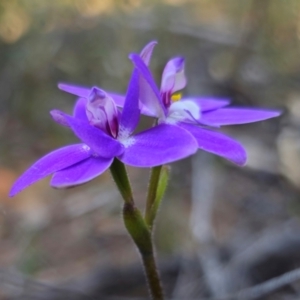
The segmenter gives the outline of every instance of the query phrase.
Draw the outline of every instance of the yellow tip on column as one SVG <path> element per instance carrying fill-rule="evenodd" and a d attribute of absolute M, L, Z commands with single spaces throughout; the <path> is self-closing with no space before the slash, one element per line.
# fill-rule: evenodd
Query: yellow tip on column
<path fill-rule="evenodd" d="M 174 93 L 171 97 L 172 102 L 176 102 L 180 100 L 181 100 L 182 94 L 180 93 Z"/>

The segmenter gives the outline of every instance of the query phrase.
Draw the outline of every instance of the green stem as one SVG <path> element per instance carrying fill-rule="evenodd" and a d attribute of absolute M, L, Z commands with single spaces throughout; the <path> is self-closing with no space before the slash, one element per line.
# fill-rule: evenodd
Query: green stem
<path fill-rule="evenodd" d="M 146 276 L 148 285 L 153 299 L 158 300 L 162 300 L 164 299 L 162 286 L 161 283 L 156 265 L 151 233 L 141 213 L 135 206 L 133 198 L 132 191 L 126 169 L 123 163 L 116 159 L 115 159 L 110 168 L 112 176 L 113 177 L 120 192 L 124 200 L 123 217 L 125 226 L 130 236 L 131 236 L 141 255 Z"/>
<path fill-rule="evenodd" d="M 147 224 L 149 224 L 150 220 L 151 210 L 155 201 L 156 197 L 158 184 L 159 182 L 160 175 L 162 168 L 162 166 L 156 166 L 151 169 L 150 181 L 149 183 L 147 199 L 146 203 L 145 214 L 145 219 Z"/>
<path fill-rule="evenodd" d="M 149 227 L 151 232 L 157 213 L 158 209 L 165 192 L 167 186 L 169 174 L 169 167 L 165 166 L 160 166 L 152 168 L 150 178 L 150 182 L 148 190 L 148 194 L 145 213 L 145 220 Z"/>
<path fill-rule="evenodd" d="M 151 233 L 140 212 L 134 205 L 133 203 L 124 203 L 123 214 L 124 222 L 128 232 L 132 238 L 136 245 L 141 255 L 148 284 L 152 297 L 152 299 L 158 300 L 162 300 L 164 299 L 162 286 L 160 280 L 155 260 L 152 240 Z"/>
<path fill-rule="evenodd" d="M 110 168 L 111 173 L 114 180 L 126 204 L 127 203 L 133 203 L 133 196 L 131 187 L 130 183 L 125 166 L 122 162 L 115 158 Z"/>

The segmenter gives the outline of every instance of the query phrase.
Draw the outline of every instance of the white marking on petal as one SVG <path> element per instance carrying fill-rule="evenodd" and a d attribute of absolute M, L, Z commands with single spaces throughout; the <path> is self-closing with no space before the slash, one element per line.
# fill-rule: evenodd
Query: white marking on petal
<path fill-rule="evenodd" d="M 162 121 L 158 123 L 164 123 L 168 124 L 173 125 L 177 124 L 179 121 L 180 120 L 171 117 L 167 117 L 164 122 Z"/>
<path fill-rule="evenodd" d="M 136 141 L 134 137 L 129 137 L 125 138 L 118 138 L 119 141 L 123 144 L 125 148 L 127 148 L 133 145 L 135 142 Z"/>
<path fill-rule="evenodd" d="M 201 113 L 200 108 L 197 104 L 192 101 L 179 101 L 173 102 L 169 108 L 168 113 L 167 121 L 166 122 L 170 124 L 173 124 L 179 121 L 184 121 L 188 120 L 194 122 L 196 121 L 194 120 L 200 120 L 201 116 Z"/>
<path fill-rule="evenodd" d="M 125 148 L 127 148 L 135 143 L 135 138 L 131 136 L 130 137 L 131 131 L 126 128 L 122 126 L 119 129 L 119 133 L 117 139 L 119 142 L 123 144 Z"/>
<path fill-rule="evenodd" d="M 122 140 L 126 139 L 130 136 L 131 132 L 129 129 L 122 126 L 119 127 L 118 140 Z"/>
<path fill-rule="evenodd" d="M 89 151 L 91 148 L 87 145 L 85 144 L 82 146 L 84 150 Z"/>

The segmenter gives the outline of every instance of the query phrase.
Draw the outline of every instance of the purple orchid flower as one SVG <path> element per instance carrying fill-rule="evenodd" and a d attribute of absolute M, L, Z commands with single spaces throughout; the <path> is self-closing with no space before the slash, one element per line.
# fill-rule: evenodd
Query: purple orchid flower
<path fill-rule="evenodd" d="M 143 113 L 158 118 L 158 124 L 172 124 L 184 129 L 191 133 L 197 141 L 200 149 L 207 151 L 225 158 L 239 165 L 245 165 L 247 156 L 246 152 L 242 145 L 228 136 L 208 128 L 209 127 L 216 128 L 227 125 L 245 124 L 260 121 L 279 116 L 281 112 L 277 110 L 249 109 L 250 108 L 224 108 L 229 105 L 230 101 L 226 100 L 218 100 L 211 98 L 196 97 L 182 98 L 178 92 L 185 87 L 187 82 L 184 71 L 184 58 L 178 57 L 171 59 L 165 67 L 163 72 L 160 92 L 158 89 L 148 68 L 141 57 L 136 54 L 131 54 L 130 57 L 134 64 L 140 75 L 140 100 L 144 108 Z"/>
<path fill-rule="evenodd" d="M 277 110 L 271 110 L 240 108 L 224 108 L 230 104 L 229 100 L 204 97 L 196 97 L 182 98 L 178 92 L 186 86 L 187 81 L 184 69 L 184 58 L 178 57 L 171 59 L 165 67 L 162 76 L 160 91 L 158 90 L 150 71 L 147 67 L 150 61 L 153 49 L 157 42 L 150 42 L 142 51 L 139 55 L 133 53 L 130 57 L 139 73 L 139 85 L 140 89 L 139 106 L 142 114 L 157 118 L 159 124 L 171 124 L 187 131 L 191 133 L 197 141 L 199 149 L 218 155 L 239 165 L 245 165 L 247 156 L 243 145 L 222 133 L 213 130 L 207 127 L 217 128 L 226 125 L 245 124 L 260 121 L 279 116 L 281 112 Z M 62 90 L 80 97 L 84 97 L 90 92 L 90 88 L 86 88 L 65 84 L 59 84 L 59 88 Z M 124 97 L 118 94 L 111 94 L 119 107 L 123 107 L 124 101 Z"/>
<path fill-rule="evenodd" d="M 112 96 L 104 91 L 95 87 L 91 89 L 88 97 L 80 98 L 75 105 L 73 116 L 68 115 L 58 110 L 51 111 L 52 118 L 61 125 L 69 127 L 83 143 L 67 146 L 54 151 L 43 157 L 31 166 L 15 183 L 10 192 L 11 197 L 35 182 L 49 175 L 54 174 L 51 181 L 51 186 L 58 188 L 68 187 L 85 183 L 100 175 L 109 168 L 115 158 L 130 166 L 143 167 L 152 167 L 172 162 L 188 156 L 197 151 L 197 144 L 193 136 L 185 130 L 169 124 L 161 124 L 145 131 L 135 134 L 133 132 L 139 121 L 140 111 L 138 106 L 139 94 L 139 74 L 135 69 L 130 82 L 121 114 L 117 109 Z"/>

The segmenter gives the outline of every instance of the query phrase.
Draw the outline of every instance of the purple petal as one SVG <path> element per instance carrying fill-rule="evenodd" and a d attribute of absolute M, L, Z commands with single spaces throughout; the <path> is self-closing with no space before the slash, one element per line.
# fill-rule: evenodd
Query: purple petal
<path fill-rule="evenodd" d="M 100 175 L 107 170 L 110 166 L 114 158 L 91 157 L 87 159 L 69 167 L 55 173 L 53 176 L 50 185 L 56 188 L 62 188 L 69 187 L 85 183 L 91 180 Z"/>
<path fill-rule="evenodd" d="M 116 106 L 121 107 L 123 107 L 125 102 L 125 96 L 123 95 L 118 94 L 110 92 L 107 92 L 108 95 L 113 98 L 114 102 L 115 102 Z"/>
<path fill-rule="evenodd" d="M 124 163 L 132 166 L 141 167 L 151 167 L 170 163 L 182 159 L 195 153 L 198 147 L 196 141 L 191 134 L 190 134 L 185 130 L 175 125 L 161 124 L 129 138 L 128 141 L 123 141 L 126 148 L 123 154 L 118 158 Z"/>
<path fill-rule="evenodd" d="M 65 113 L 59 110 L 52 110 L 51 109 L 50 114 L 54 121 L 58 123 L 58 124 L 66 127 L 70 127 L 67 120 L 65 118 L 66 113 L 65 115 Z"/>
<path fill-rule="evenodd" d="M 225 99 L 221 99 L 205 97 L 191 97 L 187 98 L 183 98 L 182 100 L 179 101 L 192 101 L 196 103 L 200 108 L 201 111 L 204 112 L 218 109 L 226 106 L 230 104 L 230 100 Z"/>
<path fill-rule="evenodd" d="M 90 92 L 91 89 L 86 87 L 79 86 L 67 84 L 61 83 L 59 83 L 58 86 L 59 89 L 68 93 L 75 95 L 79 97 L 86 98 L 89 96 Z"/>
<path fill-rule="evenodd" d="M 159 91 L 149 70 L 140 57 L 136 54 L 132 54 L 129 56 L 135 66 L 139 72 L 140 76 L 139 86 L 140 88 L 140 100 L 144 106 L 146 106 L 147 110 L 151 112 L 152 115 L 163 118 L 166 114 L 166 109 L 163 104 L 160 95 Z"/>
<path fill-rule="evenodd" d="M 87 99 L 85 98 L 79 98 L 75 104 L 73 111 L 73 116 L 82 120 L 88 122 L 88 120 L 86 112 Z"/>
<path fill-rule="evenodd" d="M 181 122 L 180 126 L 189 131 L 196 139 L 198 143 L 199 148 L 208 152 L 218 155 L 227 159 L 232 162 L 241 166 L 245 165 L 247 159 L 247 155 L 245 150 L 241 144 L 227 136 L 221 133 L 209 130 L 193 125 L 182 123 Z"/>
<path fill-rule="evenodd" d="M 156 114 L 153 112 L 149 111 L 149 110 L 145 105 L 141 104 L 141 101 L 140 103 L 140 111 L 142 115 L 150 116 L 151 117 L 155 117 L 156 119 Z"/>
<path fill-rule="evenodd" d="M 171 94 L 182 89 L 186 86 L 187 80 L 185 76 L 184 67 L 184 58 L 182 57 L 177 57 L 170 60 L 169 60 L 164 69 L 162 76 L 161 88 L 161 92 L 164 93 Z"/>
<path fill-rule="evenodd" d="M 140 118 L 139 99 L 139 74 L 137 70 L 134 70 L 132 74 L 126 95 L 126 98 L 120 121 L 120 128 L 119 137 L 126 137 L 130 135 L 134 130 L 138 124 Z"/>
<path fill-rule="evenodd" d="M 87 99 L 83 98 L 79 98 L 76 103 L 73 110 L 73 114 L 74 118 L 77 118 L 88 123 L 88 119 L 86 113 L 86 109 Z M 54 121 L 63 126 L 70 127 L 68 123 L 68 120 L 65 118 L 67 114 L 59 110 L 51 110 L 50 113 Z"/>
<path fill-rule="evenodd" d="M 64 91 L 82 98 L 86 98 L 87 99 L 92 89 L 92 88 L 85 87 L 68 84 L 63 83 L 59 83 L 58 86 L 60 90 Z M 107 94 L 111 97 L 112 97 L 115 102 L 116 105 L 120 107 L 123 107 L 125 101 L 125 97 L 122 95 L 110 92 L 107 92 Z"/>
<path fill-rule="evenodd" d="M 25 188 L 29 186 L 35 182 L 53 173 L 77 163 L 90 157 L 91 153 L 90 149 L 87 145 L 83 144 L 77 144 L 64 147 L 51 152 L 37 161 L 26 171 L 22 174 L 14 184 L 10 192 L 9 196 L 11 197 L 15 195 Z"/>
<path fill-rule="evenodd" d="M 260 121 L 279 116 L 281 113 L 280 111 L 270 110 L 253 109 L 233 108 L 226 108 L 224 109 L 219 109 L 214 111 L 208 112 L 203 114 L 201 120 L 218 126 L 227 125 L 243 124 L 255 122 Z"/>
<path fill-rule="evenodd" d="M 156 41 L 152 41 L 146 45 L 142 50 L 140 54 L 140 56 L 144 62 L 146 66 L 147 65 L 148 66 L 150 62 L 153 50 L 157 43 Z"/>
<path fill-rule="evenodd" d="M 79 119 L 74 118 L 70 116 L 66 115 L 66 120 L 67 118 L 69 124 L 76 136 L 89 146 L 94 151 L 100 156 L 106 158 L 111 158 L 118 155 L 122 154 L 124 150 L 122 144 L 118 141 L 114 139 L 99 129 L 90 125 L 83 121 Z"/>

